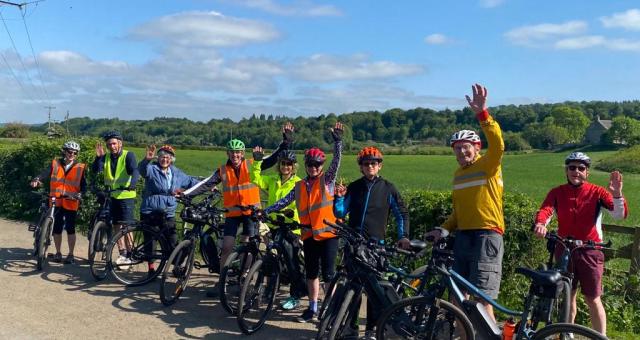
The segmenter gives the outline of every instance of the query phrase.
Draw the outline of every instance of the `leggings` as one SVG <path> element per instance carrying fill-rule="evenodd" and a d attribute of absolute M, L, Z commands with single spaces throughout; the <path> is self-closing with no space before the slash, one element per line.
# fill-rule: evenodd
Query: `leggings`
<path fill-rule="evenodd" d="M 304 256 L 307 281 L 319 278 L 320 264 L 322 265 L 322 277 L 324 282 L 329 282 L 333 276 L 335 271 L 335 262 L 338 249 L 338 238 L 332 238 L 318 241 L 311 237 L 303 241 Z"/>

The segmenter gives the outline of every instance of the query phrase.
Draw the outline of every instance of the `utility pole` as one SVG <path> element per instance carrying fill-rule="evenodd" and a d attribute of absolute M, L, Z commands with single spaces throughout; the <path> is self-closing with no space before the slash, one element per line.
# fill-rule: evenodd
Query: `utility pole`
<path fill-rule="evenodd" d="M 67 136 L 69 136 L 69 130 L 68 121 L 69 117 L 69 113 L 68 109 L 65 116 L 65 120 L 66 132 Z"/>
<path fill-rule="evenodd" d="M 54 134 L 54 132 L 51 119 L 51 110 L 56 108 L 57 107 L 47 106 L 43 107 L 47 109 L 48 109 L 48 121 L 47 136 L 50 138 L 52 138 Z"/>

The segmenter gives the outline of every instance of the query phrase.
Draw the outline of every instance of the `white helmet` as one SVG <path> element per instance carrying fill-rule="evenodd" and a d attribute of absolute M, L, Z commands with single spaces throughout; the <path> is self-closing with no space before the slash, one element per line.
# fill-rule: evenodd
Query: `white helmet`
<path fill-rule="evenodd" d="M 463 141 L 467 141 L 476 144 L 480 144 L 481 142 L 480 138 L 476 132 L 471 130 L 460 130 L 452 135 L 450 141 L 450 146 L 453 146 L 456 142 Z"/>
<path fill-rule="evenodd" d="M 588 167 L 590 166 L 591 162 L 591 158 L 584 153 L 580 152 L 572 152 L 572 153 L 568 155 L 565 159 L 565 165 L 569 164 L 571 162 L 580 162 L 584 164 Z"/>
<path fill-rule="evenodd" d="M 62 148 L 65 150 L 71 150 L 79 152 L 80 150 L 80 146 L 77 142 L 73 141 L 68 141 L 64 143 Z"/>

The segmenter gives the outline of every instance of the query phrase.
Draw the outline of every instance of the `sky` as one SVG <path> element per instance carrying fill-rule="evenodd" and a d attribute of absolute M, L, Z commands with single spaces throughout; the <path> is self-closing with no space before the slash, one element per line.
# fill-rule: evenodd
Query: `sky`
<path fill-rule="evenodd" d="M 49 110 L 54 120 L 77 117 L 136 119 L 151 119 L 155 117 L 184 117 L 198 121 L 226 118 L 237 120 L 253 114 L 303 116 L 399 108 L 461 109 L 473 83 L 483 83 L 489 90 L 488 105 L 542 103 L 589 100 L 623 101 L 640 99 L 640 2 L 608 0 L 463 0 L 459 1 L 423 0 L 348 0 L 336 1 L 306 0 L 45 0 L 20 7 L 0 6 L 0 94 L 0 122 L 45 123 Z"/>

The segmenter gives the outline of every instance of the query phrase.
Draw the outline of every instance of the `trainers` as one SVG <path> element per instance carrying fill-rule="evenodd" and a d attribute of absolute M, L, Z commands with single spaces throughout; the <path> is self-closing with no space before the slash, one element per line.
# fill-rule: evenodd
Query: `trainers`
<path fill-rule="evenodd" d="M 122 255 L 120 255 L 116 260 L 116 265 L 117 265 L 119 269 L 126 270 L 130 268 L 131 260 L 128 258 Z"/>
<path fill-rule="evenodd" d="M 291 297 L 289 297 L 281 302 L 281 307 L 285 310 L 292 310 L 296 308 L 300 305 L 300 301 L 298 299 Z"/>
<path fill-rule="evenodd" d="M 376 332 L 373 330 L 366 330 L 365 333 L 364 340 L 376 340 L 376 336 L 375 338 Z"/>
<path fill-rule="evenodd" d="M 60 253 L 56 253 L 53 257 L 52 261 L 58 263 L 62 262 L 62 254 Z"/>
<path fill-rule="evenodd" d="M 308 308 L 306 309 L 305 309 L 301 316 L 297 317 L 297 321 L 301 323 L 305 323 L 313 321 L 317 321 L 317 313 Z"/>
<path fill-rule="evenodd" d="M 74 255 L 70 254 L 68 254 L 64 261 L 64 264 L 75 264 L 75 260 Z"/>

